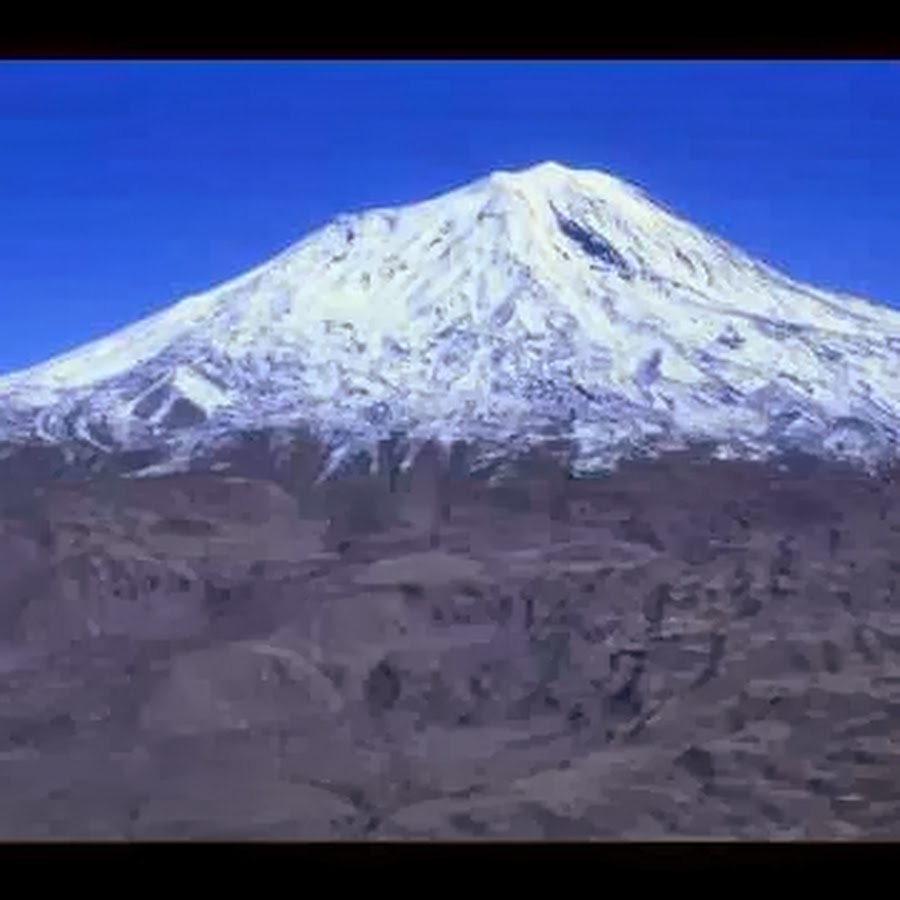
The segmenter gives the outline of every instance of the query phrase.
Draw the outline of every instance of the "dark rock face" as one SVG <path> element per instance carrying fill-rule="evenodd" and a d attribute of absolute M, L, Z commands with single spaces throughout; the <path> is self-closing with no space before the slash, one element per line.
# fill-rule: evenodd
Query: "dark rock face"
<path fill-rule="evenodd" d="M 0 519 L 0 833 L 5 837 L 662 837 L 898 837 L 900 685 L 900 487 L 888 471 L 879 480 L 836 467 L 786 468 L 677 456 L 626 466 L 609 478 L 577 481 L 534 459 L 501 490 L 467 476 L 460 446 L 446 459 L 428 446 L 410 471 L 347 472 L 337 484 L 314 487 L 315 455 L 310 445 L 269 460 L 278 480 L 197 473 L 150 479 L 101 478 L 62 482 L 50 463 Z M 274 451 L 250 440 L 243 462 L 261 466 Z M 298 490 L 280 481 L 288 470 L 297 475 Z"/>

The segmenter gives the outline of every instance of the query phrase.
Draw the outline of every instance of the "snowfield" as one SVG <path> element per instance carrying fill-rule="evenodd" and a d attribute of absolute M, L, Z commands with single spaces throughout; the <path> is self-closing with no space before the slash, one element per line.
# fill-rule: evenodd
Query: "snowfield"
<path fill-rule="evenodd" d="M 726 453 L 756 455 L 789 446 L 868 460 L 894 453 L 900 410 L 900 313 L 858 298 L 830 294 L 792 280 L 673 215 L 639 190 L 609 175 L 546 163 L 517 173 L 500 172 L 424 203 L 340 217 L 260 267 L 203 294 L 184 299 L 158 314 L 41 365 L 0 378 L 0 439 L 87 440 L 105 451 L 153 444 L 171 447 L 173 465 L 181 465 L 192 449 L 235 430 L 304 422 L 331 443 L 337 459 L 398 429 L 415 438 L 469 439 L 497 449 L 526 445 L 551 432 L 578 440 L 578 466 L 593 468 L 638 445 L 676 446 L 688 439 L 712 440 Z"/>

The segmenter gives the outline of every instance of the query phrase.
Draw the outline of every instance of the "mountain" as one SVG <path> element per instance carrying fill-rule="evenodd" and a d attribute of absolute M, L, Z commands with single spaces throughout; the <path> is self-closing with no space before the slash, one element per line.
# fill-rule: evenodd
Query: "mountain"
<path fill-rule="evenodd" d="M 894 452 L 893 351 L 898 313 L 796 284 L 680 220 L 613 177 L 545 165 L 519 174 L 500 174 L 419 206 L 340 219 L 256 271 L 73 353 L 3 379 L 0 412 L 0 835 L 4 839 L 802 838 L 896 838 L 900 819 L 900 464 L 878 474 L 794 452 L 789 467 L 779 451 L 791 448 L 867 460 Z M 535 443 L 572 453 L 582 471 L 634 454 L 603 478 L 572 478 L 542 455 L 514 452 Z M 724 454 L 777 455 L 779 463 L 652 450 L 709 440 Z"/>
<path fill-rule="evenodd" d="M 680 218 L 638 189 L 610 175 L 547 163 L 517 172 L 499 172 L 423 203 L 341 216 L 259 268 L 78 349 L 0 379 L 0 438 L 9 448 L 25 442 L 88 447 L 100 457 L 137 451 L 146 472 L 179 470 L 242 430 L 306 427 L 331 451 L 328 471 L 392 433 L 404 433 L 410 442 L 467 440 L 485 461 L 551 438 L 570 441 L 576 470 L 601 469 L 620 456 L 701 441 L 713 443 L 721 455 L 762 456 L 788 449 L 871 461 L 894 455 L 900 418 L 900 313 L 858 298 L 833 294 L 796 282 Z"/>

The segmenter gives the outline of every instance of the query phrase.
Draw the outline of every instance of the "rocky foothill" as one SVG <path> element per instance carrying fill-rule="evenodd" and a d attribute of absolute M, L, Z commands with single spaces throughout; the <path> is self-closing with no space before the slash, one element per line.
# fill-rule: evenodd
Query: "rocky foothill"
<path fill-rule="evenodd" d="M 455 473 L 427 446 L 409 472 L 349 473 L 320 485 L 301 473 L 316 468 L 301 452 L 287 477 L 243 469 L 136 479 L 107 474 L 62 481 L 49 471 L 31 483 L 6 475 L 0 539 L 0 835 L 4 838 L 664 838 L 874 838 L 900 835 L 900 485 L 888 472 L 876 477 L 834 466 L 712 461 L 685 454 L 627 464 L 605 478 L 577 479 L 537 465 L 500 484 Z"/>

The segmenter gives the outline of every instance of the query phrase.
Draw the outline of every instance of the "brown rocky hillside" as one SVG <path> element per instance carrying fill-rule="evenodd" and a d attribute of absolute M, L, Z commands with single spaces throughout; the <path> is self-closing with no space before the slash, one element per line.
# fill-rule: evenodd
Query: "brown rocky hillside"
<path fill-rule="evenodd" d="M 47 475 L 7 493 L 0 542 L 0 836 L 385 838 L 900 837 L 900 493 L 899 481 L 821 465 L 786 472 L 772 464 L 709 462 L 688 454 L 628 465 L 607 478 L 575 481 L 538 462 L 501 487 L 455 473 L 432 447 L 409 473 L 380 476 L 349 473 L 322 487 L 296 473 L 315 470 L 312 456 L 294 462 L 294 479 L 201 473 L 140 480 L 108 476 L 64 484 Z"/>

